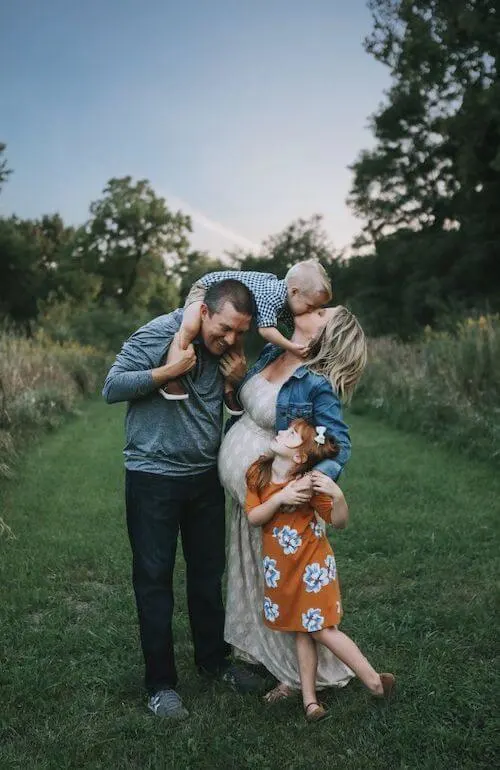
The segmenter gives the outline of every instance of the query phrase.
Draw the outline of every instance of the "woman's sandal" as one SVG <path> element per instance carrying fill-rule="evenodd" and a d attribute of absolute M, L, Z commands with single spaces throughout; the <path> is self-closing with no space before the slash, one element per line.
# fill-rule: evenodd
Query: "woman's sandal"
<path fill-rule="evenodd" d="M 327 716 L 327 711 L 323 705 L 317 702 L 311 702 L 304 707 L 306 721 L 310 722 L 314 722 L 319 721 L 323 719 Z M 314 705 L 315 709 L 311 709 Z"/>
<path fill-rule="evenodd" d="M 264 702 L 269 704 L 273 704 L 279 701 L 287 699 L 293 696 L 297 692 L 283 683 L 279 683 L 263 697 Z"/>

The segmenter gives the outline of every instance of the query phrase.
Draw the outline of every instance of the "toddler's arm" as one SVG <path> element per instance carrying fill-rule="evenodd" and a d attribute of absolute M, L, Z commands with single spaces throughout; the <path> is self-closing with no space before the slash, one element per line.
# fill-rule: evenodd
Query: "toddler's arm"
<path fill-rule="evenodd" d="M 279 331 L 276 327 L 259 327 L 258 332 L 266 341 L 276 345 L 297 355 L 302 357 L 306 357 L 309 351 L 309 345 L 302 345 L 295 343 L 288 339 L 282 334 Z"/>

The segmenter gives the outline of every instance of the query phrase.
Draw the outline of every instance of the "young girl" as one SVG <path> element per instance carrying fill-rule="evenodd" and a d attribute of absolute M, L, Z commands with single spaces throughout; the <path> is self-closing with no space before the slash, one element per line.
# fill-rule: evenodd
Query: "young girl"
<path fill-rule="evenodd" d="M 289 270 L 282 281 L 270 273 L 231 270 L 209 273 L 193 284 L 185 303 L 182 323 L 179 332 L 179 346 L 185 351 L 200 332 L 202 304 L 206 290 L 214 284 L 229 278 L 242 282 L 249 288 L 255 298 L 255 318 L 259 333 L 265 340 L 303 357 L 308 354 L 308 346 L 299 345 L 286 338 L 277 328 L 278 320 L 293 331 L 295 316 L 323 306 L 332 299 L 332 288 L 327 273 L 319 261 L 312 259 L 294 264 Z M 179 380 L 172 380 L 160 389 L 160 394 L 167 400 L 186 400 L 188 396 Z M 241 414 L 241 409 L 235 398 L 232 386 L 226 382 L 224 400 L 230 414 Z"/>
<path fill-rule="evenodd" d="M 348 508 L 343 493 L 333 481 L 314 483 L 314 488 L 331 491 L 331 495 L 315 493 L 309 501 L 310 492 L 304 491 L 303 477 L 321 460 L 336 456 L 338 449 L 326 435 L 326 428 L 312 426 L 303 419 L 293 421 L 287 430 L 280 431 L 271 444 L 271 455 L 261 457 L 248 469 L 246 511 L 251 525 L 262 527 L 262 548 L 265 585 L 264 620 L 266 625 L 275 630 L 296 632 L 296 646 L 305 714 L 307 721 L 315 721 L 326 716 L 325 708 L 318 703 L 315 688 L 317 661 L 316 642 L 325 645 L 356 674 L 375 696 L 384 697 L 390 694 L 395 682 L 393 674 L 378 674 L 351 639 L 336 628 L 342 616 L 341 602 L 335 558 L 322 526 L 316 518 L 315 513 L 338 528 L 345 526 L 348 516 Z"/>

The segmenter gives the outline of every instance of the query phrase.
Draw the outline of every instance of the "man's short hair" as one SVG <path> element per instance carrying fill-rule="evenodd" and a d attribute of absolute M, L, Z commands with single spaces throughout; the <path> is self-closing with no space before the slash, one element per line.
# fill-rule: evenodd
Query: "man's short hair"
<path fill-rule="evenodd" d="M 248 289 L 246 285 L 235 279 L 226 279 L 212 285 L 206 290 L 204 302 L 208 309 L 210 316 L 221 311 L 226 302 L 231 303 L 236 311 L 242 314 L 251 316 L 255 314 L 255 301 L 252 292 Z"/>

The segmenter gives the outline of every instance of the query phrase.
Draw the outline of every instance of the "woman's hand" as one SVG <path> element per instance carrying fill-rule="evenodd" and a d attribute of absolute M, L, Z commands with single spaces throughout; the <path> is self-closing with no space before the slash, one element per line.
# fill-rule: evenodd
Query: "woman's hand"
<path fill-rule="evenodd" d="M 311 479 L 308 475 L 291 482 L 278 493 L 280 496 L 280 501 L 282 505 L 291 506 L 301 505 L 310 500 L 313 493 Z"/>
<path fill-rule="evenodd" d="M 348 522 L 349 516 L 348 506 L 341 488 L 329 477 L 318 471 L 313 471 L 311 474 L 312 484 L 315 494 L 324 494 L 332 498 L 332 505 L 331 522 L 334 527 L 338 529 L 342 529 L 346 527 Z"/>
<path fill-rule="evenodd" d="M 343 493 L 340 487 L 328 476 L 319 471 L 312 471 L 311 476 L 314 493 L 327 495 L 333 498 L 334 500 L 343 497 Z"/>

